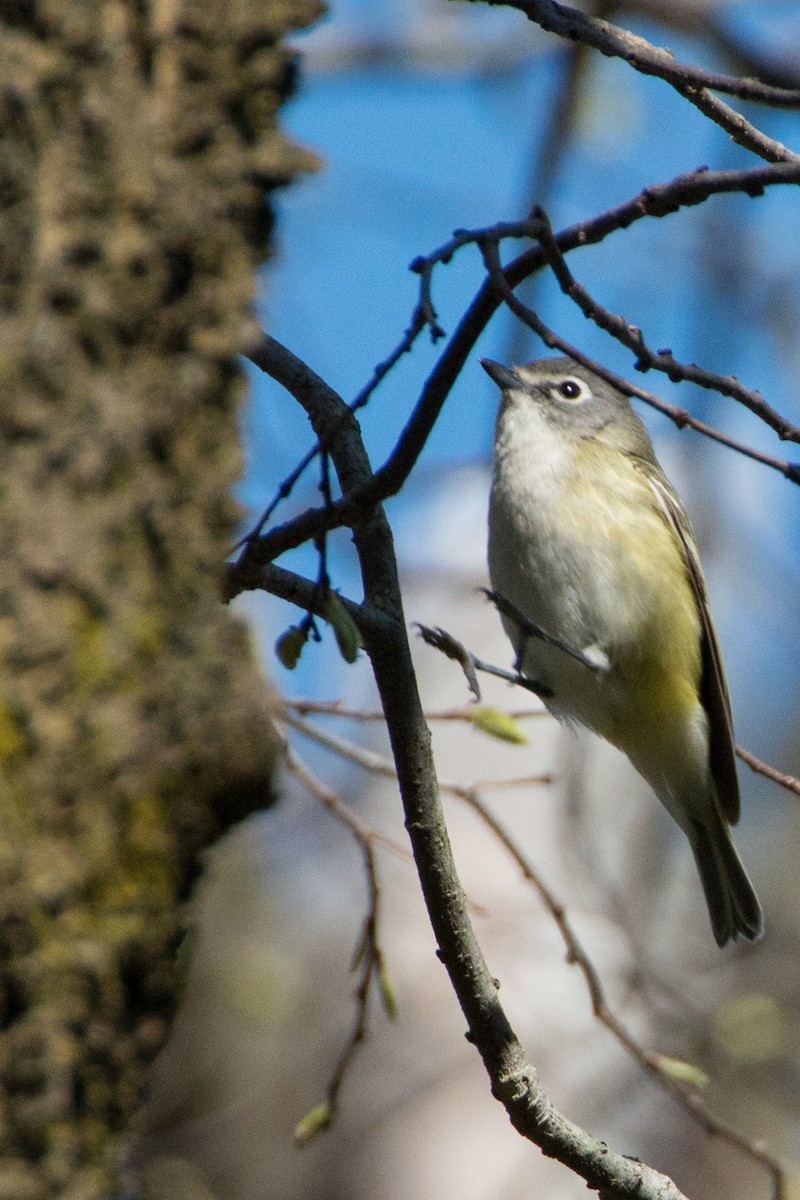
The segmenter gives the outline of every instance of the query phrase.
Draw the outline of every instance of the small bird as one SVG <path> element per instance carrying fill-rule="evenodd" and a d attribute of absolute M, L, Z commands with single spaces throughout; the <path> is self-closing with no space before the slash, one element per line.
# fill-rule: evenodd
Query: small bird
<path fill-rule="evenodd" d="M 511 369 L 485 358 L 481 364 L 503 393 L 496 424 L 489 520 L 489 571 L 504 627 L 516 651 L 518 671 L 541 686 L 546 706 L 560 719 L 585 725 L 624 752 L 688 837 L 701 879 L 715 938 L 720 947 L 733 938 L 759 939 L 764 929 L 761 907 L 728 830 L 738 819 L 740 807 L 728 689 L 696 545 L 688 515 L 656 460 L 649 436 L 625 395 L 594 372 L 566 358 L 550 358 Z M 527 621 L 551 636 L 548 641 L 533 635 Z"/>

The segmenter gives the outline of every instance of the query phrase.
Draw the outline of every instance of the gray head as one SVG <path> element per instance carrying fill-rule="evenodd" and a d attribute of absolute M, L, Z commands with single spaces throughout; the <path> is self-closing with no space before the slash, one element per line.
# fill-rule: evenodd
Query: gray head
<path fill-rule="evenodd" d="M 606 444 L 630 454 L 651 458 L 653 453 L 649 435 L 624 394 L 593 371 L 566 357 L 557 357 L 538 360 L 519 367 L 507 368 L 491 360 L 481 359 L 481 364 L 502 392 L 504 405 L 536 404 L 540 415 L 549 423 L 577 438 L 597 438 Z"/>

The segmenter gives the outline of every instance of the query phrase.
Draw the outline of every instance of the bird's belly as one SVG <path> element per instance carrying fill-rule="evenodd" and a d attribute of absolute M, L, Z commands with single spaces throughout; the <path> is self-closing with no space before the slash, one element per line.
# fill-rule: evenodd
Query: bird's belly
<path fill-rule="evenodd" d="M 531 620 L 574 650 L 598 650 L 608 658 L 608 670 L 593 670 L 532 636 L 521 641 L 519 629 L 509 617 L 502 620 L 526 676 L 542 684 L 554 694 L 545 701 L 555 714 L 584 724 L 631 754 L 631 733 L 649 740 L 648 724 L 664 717 L 659 697 L 673 694 L 670 684 L 678 672 L 691 681 L 699 672 L 699 652 L 696 665 L 676 661 L 674 646 L 698 646 L 699 628 L 684 568 L 667 527 L 657 513 L 637 513 L 633 524 L 626 504 L 586 502 L 579 493 L 570 501 L 549 489 L 523 508 L 494 493 L 490 512 L 489 567 L 493 588 Z"/>

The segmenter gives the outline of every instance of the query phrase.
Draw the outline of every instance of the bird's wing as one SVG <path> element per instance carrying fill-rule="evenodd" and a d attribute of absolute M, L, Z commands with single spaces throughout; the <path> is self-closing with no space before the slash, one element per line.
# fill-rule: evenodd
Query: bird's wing
<path fill-rule="evenodd" d="M 722 810 L 730 825 L 738 822 L 740 807 L 738 783 L 736 772 L 732 715 L 725 673 L 697 548 L 689 519 L 679 499 L 659 470 L 646 460 L 636 457 L 633 463 L 647 481 L 657 501 L 659 509 L 680 545 L 701 622 L 701 665 L 700 698 L 709 720 L 709 764 Z"/>

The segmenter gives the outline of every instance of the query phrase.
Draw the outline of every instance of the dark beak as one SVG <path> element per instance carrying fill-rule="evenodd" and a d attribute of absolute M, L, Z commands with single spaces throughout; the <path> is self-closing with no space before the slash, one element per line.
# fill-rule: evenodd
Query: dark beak
<path fill-rule="evenodd" d="M 480 363 L 489 376 L 501 390 L 516 389 L 520 388 L 521 382 L 515 371 L 506 367 L 499 363 L 488 359 L 480 359 Z"/>

